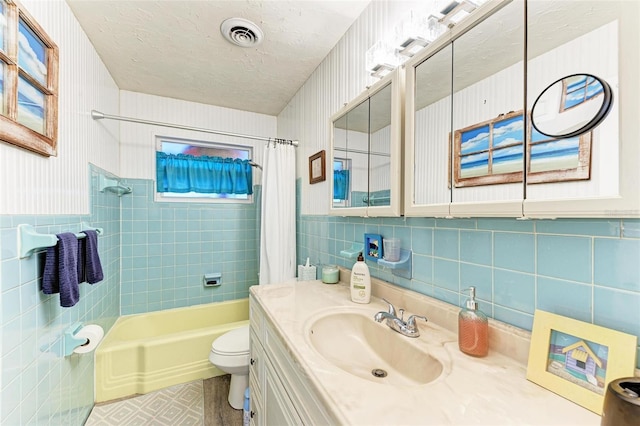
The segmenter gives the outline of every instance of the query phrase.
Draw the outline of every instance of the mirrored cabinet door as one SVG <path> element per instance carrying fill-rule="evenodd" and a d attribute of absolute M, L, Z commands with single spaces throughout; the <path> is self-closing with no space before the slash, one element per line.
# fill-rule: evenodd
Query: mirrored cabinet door
<path fill-rule="evenodd" d="M 452 202 L 450 212 L 453 216 L 479 215 L 516 217 L 522 215 L 524 158 L 526 143 L 524 100 L 524 58 L 525 52 L 524 1 L 512 1 L 467 31 L 453 42 L 452 166 Z"/>
<path fill-rule="evenodd" d="M 368 196 L 368 189 L 369 161 L 368 157 L 369 147 L 369 99 L 366 98 L 333 121 L 333 153 L 332 157 L 333 171 L 333 192 L 332 208 L 340 210 L 366 211 L 366 206 L 362 199 Z"/>
<path fill-rule="evenodd" d="M 638 49 L 638 2 L 599 0 L 587 4 L 546 0 L 528 1 L 528 19 L 527 106 L 532 112 L 531 142 L 527 165 L 525 215 L 532 217 L 556 217 L 560 215 L 615 217 L 640 214 L 638 183 L 638 162 L 640 158 L 638 147 Z M 598 118 L 602 119 L 597 126 L 569 137 L 562 137 L 577 128 L 581 128 Z M 625 122 L 622 114 L 636 117 Z M 629 16 L 636 16 L 635 22 Z"/>
<path fill-rule="evenodd" d="M 401 204 L 400 186 L 401 182 L 400 170 L 402 102 L 403 78 L 398 72 L 394 72 L 369 89 L 338 112 L 332 119 L 332 144 L 331 157 L 333 165 L 332 196 L 333 195 L 330 214 L 346 216 L 399 216 Z"/>
<path fill-rule="evenodd" d="M 463 216 L 522 216 L 524 154 L 524 136 L 521 123 L 524 104 L 523 89 L 524 29 L 524 2 L 513 1 L 490 1 L 440 37 L 407 64 L 405 175 L 405 214 L 413 216 L 427 215 L 436 217 Z"/>
<path fill-rule="evenodd" d="M 450 183 L 451 115 L 451 93 L 452 45 L 449 43 L 416 65 L 407 69 L 407 111 L 412 111 L 406 115 L 405 177 L 405 215 L 410 216 L 430 215 L 448 217 L 451 198 Z"/>

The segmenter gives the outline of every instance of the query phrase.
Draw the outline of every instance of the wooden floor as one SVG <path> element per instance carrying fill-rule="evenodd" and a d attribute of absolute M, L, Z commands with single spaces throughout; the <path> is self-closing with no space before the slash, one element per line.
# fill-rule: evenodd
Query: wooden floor
<path fill-rule="evenodd" d="M 229 374 L 204 380 L 203 379 L 204 402 L 204 426 L 242 426 L 243 422 L 243 411 L 233 409 L 229 404 L 227 399 L 231 376 Z"/>

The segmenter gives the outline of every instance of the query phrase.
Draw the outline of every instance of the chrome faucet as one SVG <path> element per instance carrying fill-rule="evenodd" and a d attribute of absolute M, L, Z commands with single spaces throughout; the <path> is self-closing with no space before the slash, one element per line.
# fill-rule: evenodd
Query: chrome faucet
<path fill-rule="evenodd" d="M 386 319 L 386 325 L 395 331 L 407 337 L 419 337 L 420 334 L 416 323 L 416 319 L 421 319 L 428 321 L 425 316 L 417 315 L 411 315 L 406 322 L 403 319 L 404 309 L 399 309 L 400 317 L 399 319 L 396 315 L 396 310 L 392 303 L 383 298 L 383 300 L 389 305 L 388 312 L 382 311 L 379 312 L 374 315 L 374 320 L 379 323 Z"/>

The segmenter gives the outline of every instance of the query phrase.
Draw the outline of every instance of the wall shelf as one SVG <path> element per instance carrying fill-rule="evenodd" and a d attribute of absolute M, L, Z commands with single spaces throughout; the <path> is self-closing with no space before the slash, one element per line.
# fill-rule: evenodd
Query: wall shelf
<path fill-rule="evenodd" d="M 108 191 L 114 193 L 120 197 L 125 194 L 128 194 L 132 192 L 132 187 L 128 186 L 122 184 L 119 179 L 113 178 L 109 178 L 103 175 L 99 175 L 99 191 L 102 192 Z"/>
<path fill-rule="evenodd" d="M 378 265 L 391 269 L 392 275 L 400 276 L 407 279 L 411 279 L 412 273 L 412 251 L 410 250 L 400 249 L 400 259 L 394 262 L 381 259 L 377 261 Z"/>
<path fill-rule="evenodd" d="M 360 253 L 364 252 L 364 244 L 360 243 L 357 243 L 353 242 L 350 248 L 340 251 L 340 255 L 343 257 L 350 259 L 356 259 Z"/>

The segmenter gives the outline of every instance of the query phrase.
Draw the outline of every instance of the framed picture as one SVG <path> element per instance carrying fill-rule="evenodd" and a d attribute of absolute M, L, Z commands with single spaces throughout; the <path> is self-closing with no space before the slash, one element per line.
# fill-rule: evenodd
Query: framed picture
<path fill-rule="evenodd" d="M 375 234 L 365 234 L 364 248 L 365 254 L 365 259 L 377 262 L 377 260 L 383 258 L 383 241 L 381 235 Z"/>
<path fill-rule="evenodd" d="M 543 135 L 532 126 L 529 119 L 525 125 L 523 110 L 498 115 L 494 118 L 453 131 L 453 183 L 455 188 L 522 182 L 523 178 L 522 170 L 526 151 L 527 171 L 527 184 L 548 183 L 590 179 L 592 134 L 588 132 L 574 137 L 559 139 Z"/>
<path fill-rule="evenodd" d="M 527 373 L 527 379 L 544 387 L 596 413 L 601 416 L 605 392 L 610 381 L 624 377 L 630 377 L 634 375 L 636 353 L 637 337 L 603 327 L 539 310 L 535 310 Z"/>
<path fill-rule="evenodd" d="M 309 157 L 309 183 L 314 184 L 320 182 L 325 181 L 326 177 L 325 172 L 326 168 L 325 163 L 325 150 L 323 150 Z"/>

